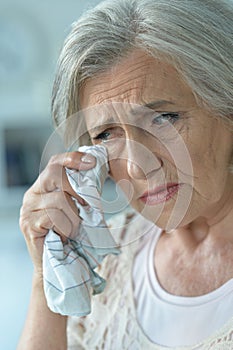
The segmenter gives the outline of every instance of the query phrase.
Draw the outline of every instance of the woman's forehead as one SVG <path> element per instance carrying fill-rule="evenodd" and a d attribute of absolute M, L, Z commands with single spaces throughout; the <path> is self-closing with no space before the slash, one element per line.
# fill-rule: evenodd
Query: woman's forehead
<path fill-rule="evenodd" d="M 144 53 L 136 51 L 120 61 L 109 70 L 96 76 L 95 78 L 89 79 L 84 83 L 80 91 L 80 103 L 82 109 L 88 108 L 95 105 L 105 104 L 111 102 L 130 103 L 142 105 L 151 103 L 155 101 L 168 101 L 175 104 L 192 105 L 196 103 L 192 90 L 184 81 L 175 68 L 166 62 L 162 62 Z"/>

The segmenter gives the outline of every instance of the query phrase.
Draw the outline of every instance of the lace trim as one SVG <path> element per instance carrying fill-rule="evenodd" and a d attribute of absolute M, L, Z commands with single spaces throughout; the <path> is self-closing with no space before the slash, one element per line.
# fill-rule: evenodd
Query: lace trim
<path fill-rule="evenodd" d="M 217 332 L 203 342 L 192 347 L 166 347 L 157 345 L 151 342 L 145 335 L 137 322 L 136 313 L 133 296 L 132 271 L 133 258 L 136 252 L 138 246 L 138 242 L 129 244 L 124 247 L 124 252 L 118 257 L 112 256 L 108 256 L 100 267 L 99 272 L 107 281 L 106 290 L 101 294 L 93 297 L 92 312 L 89 316 L 78 318 L 70 318 L 68 322 L 68 350 L 139 350 L 143 349 L 152 350 L 233 350 L 233 318 Z M 117 233 L 123 242 L 125 238 L 121 236 L 134 237 L 145 225 L 145 219 L 136 229 L 135 225 L 131 225 L 127 231 L 119 229 Z M 123 227 L 133 216 L 128 215 L 118 218 L 118 227 Z"/>

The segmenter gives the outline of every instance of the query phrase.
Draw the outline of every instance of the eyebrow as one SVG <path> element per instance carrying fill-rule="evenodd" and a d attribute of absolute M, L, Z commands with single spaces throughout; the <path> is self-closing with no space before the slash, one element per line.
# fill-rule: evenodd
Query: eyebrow
<path fill-rule="evenodd" d="M 163 100 L 157 100 L 141 105 L 140 105 L 134 108 L 130 111 L 132 115 L 134 115 L 140 113 L 142 108 L 157 109 L 162 107 L 166 105 L 173 105 L 175 104 L 171 101 Z"/>
<path fill-rule="evenodd" d="M 91 127 L 89 131 L 94 132 L 102 131 L 103 128 L 106 124 L 106 126 L 109 125 L 117 124 L 115 119 L 112 117 L 108 117 L 110 118 L 105 119 L 103 124 L 98 125 L 93 127 Z"/>
<path fill-rule="evenodd" d="M 140 113 L 141 113 L 143 108 L 156 109 L 160 108 L 166 105 L 174 105 L 174 103 L 170 101 L 164 100 L 157 100 L 145 104 L 139 105 L 138 106 L 131 109 L 130 111 L 131 115 L 136 115 Z M 101 124 L 93 127 L 92 126 L 90 130 L 93 132 L 97 132 L 102 130 L 104 125 L 110 125 L 117 124 L 115 119 L 112 117 L 108 117 L 110 118 L 105 119 L 103 124 Z"/>

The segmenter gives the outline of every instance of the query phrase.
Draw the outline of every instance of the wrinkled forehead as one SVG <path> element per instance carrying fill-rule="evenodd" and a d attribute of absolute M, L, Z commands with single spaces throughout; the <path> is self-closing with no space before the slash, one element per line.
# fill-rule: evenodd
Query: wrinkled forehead
<path fill-rule="evenodd" d="M 87 123 L 92 122 L 93 118 L 92 112 L 97 115 L 105 115 L 109 114 L 117 122 L 129 121 L 132 116 L 131 110 L 138 110 L 137 106 L 132 105 L 138 103 L 141 114 L 143 107 L 151 108 L 155 110 L 167 103 L 174 103 L 178 106 L 191 105 L 195 103 L 193 92 L 174 67 L 164 61 L 163 62 L 139 50 L 135 50 L 112 67 L 104 72 L 98 74 L 94 77 L 86 79 L 79 92 L 79 98 L 82 110 L 90 107 L 90 113 L 85 113 L 87 116 Z M 122 118 L 126 116 L 126 121 Z M 134 118 L 136 113 L 133 113 Z"/>

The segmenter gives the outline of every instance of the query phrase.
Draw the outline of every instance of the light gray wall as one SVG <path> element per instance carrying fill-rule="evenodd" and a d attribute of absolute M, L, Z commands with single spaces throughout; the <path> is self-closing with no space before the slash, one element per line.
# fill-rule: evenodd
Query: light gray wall
<path fill-rule="evenodd" d="M 72 22 L 77 19 L 84 9 L 100 1 L 62 0 L 0 0 L 0 203 L 0 237 L 1 243 L 0 266 L 0 278 L 1 282 L 0 295 L 0 349 L 14 350 L 21 332 L 27 308 L 30 290 L 32 267 L 23 238 L 18 227 L 19 206 L 22 196 L 22 190 L 14 189 L 10 192 L 3 188 L 4 156 L 3 131 L 5 127 L 31 126 L 46 123 L 50 124 L 50 96 L 55 66 L 59 51 Z M 25 138 L 28 136 L 25 128 Z"/>
<path fill-rule="evenodd" d="M 89 0 L 85 1 L 79 0 L 0 0 L 0 211 L 4 211 L 4 208 L 17 207 L 21 202 L 25 188 L 19 188 L 9 189 L 6 185 L 7 170 L 6 172 L 4 130 L 11 128 L 22 128 L 25 132 L 25 139 L 29 136 L 30 130 L 28 133 L 27 127 L 39 127 L 42 125 L 48 125 L 52 131 L 50 113 L 50 100 L 55 68 L 58 56 L 64 40 L 70 29 L 71 25 L 87 8 L 92 7 L 101 1 L 97 0 Z"/>
<path fill-rule="evenodd" d="M 85 9 L 101 1 L 93 0 L 42 0 L 38 1 L 32 0 L 1 0 L 0 5 L 0 42 L 1 46 L 0 61 L 0 100 L 1 104 L 0 115 L 1 120 L 7 117 L 16 118 L 21 113 L 26 114 L 29 119 L 32 112 L 49 112 L 50 100 L 49 102 L 51 88 L 56 61 L 63 41 L 69 31 L 71 23 L 76 20 Z M 12 41 L 7 44 L 6 41 L 9 39 Z"/>

